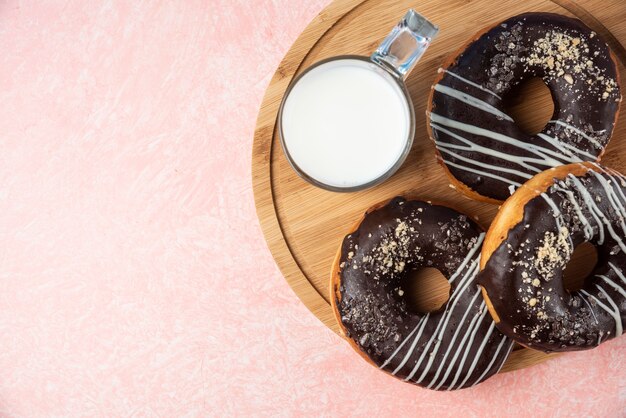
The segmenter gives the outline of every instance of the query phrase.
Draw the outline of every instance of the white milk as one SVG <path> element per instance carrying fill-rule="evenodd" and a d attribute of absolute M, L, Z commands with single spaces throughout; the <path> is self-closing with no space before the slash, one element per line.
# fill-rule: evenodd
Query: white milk
<path fill-rule="evenodd" d="M 284 144 L 292 160 L 304 173 L 323 184 L 342 188 L 363 185 L 385 174 L 401 157 L 409 139 L 410 127 L 410 109 L 401 89 L 387 72 L 372 63 L 354 59 L 342 59 L 323 64 L 307 72 L 292 89 L 284 104 L 281 121 Z"/>

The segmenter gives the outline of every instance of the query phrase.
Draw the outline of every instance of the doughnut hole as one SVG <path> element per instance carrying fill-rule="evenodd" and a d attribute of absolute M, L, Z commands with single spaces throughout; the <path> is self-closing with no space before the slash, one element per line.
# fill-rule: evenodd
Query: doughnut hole
<path fill-rule="evenodd" d="M 403 286 L 407 303 L 410 310 L 416 313 L 425 313 L 437 311 L 447 302 L 450 296 L 450 285 L 444 275 L 438 269 L 425 267 L 416 269 L 410 273 Z"/>
<path fill-rule="evenodd" d="M 517 126 L 524 132 L 529 135 L 535 135 L 543 130 L 548 121 L 552 118 L 554 111 L 554 102 L 550 91 L 542 79 L 538 77 L 534 77 L 523 81 L 509 92 L 504 99 L 504 105 L 506 113 L 513 118 Z"/>
<path fill-rule="evenodd" d="M 570 291 L 580 290 L 584 286 L 586 278 L 592 273 L 596 266 L 598 259 L 598 254 L 595 246 L 588 242 L 584 242 L 576 247 L 570 259 L 565 268 L 563 276 L 563 285 L 566 290 Z"/>

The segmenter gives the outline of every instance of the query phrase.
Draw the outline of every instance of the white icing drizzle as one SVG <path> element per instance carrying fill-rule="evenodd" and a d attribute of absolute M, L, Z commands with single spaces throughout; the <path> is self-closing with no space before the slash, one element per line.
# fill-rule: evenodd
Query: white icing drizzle
<path fill-rule="evenodd" d="M 446 143 L 435 139 L 436 146 L 441 147 L 476 152 L 510 161 L 538 174 L 542 170 L 529 164 L 531 163 L 543 164 L 544 160 L 531 157 L 518 156 L 505 153 L 482 146 L 471 141 L 441 126 L 431 122 L 431 127 L 436 130 L 447 134 L 461 142 L 463 142 L 467 146 L 456 144 Z"/>
<path fill-rule="evenodd" d="M 448 305 L 449 306 L 454 296 L 456 304 L 456 298 L 462 294 L 469 284 L 471 280 L 470 279 L 477 273 L 476 269 L 477 265 L 471 264 L 469 268 L 465 273 L 459 284 L 459 288 L 451 295 Z M 422 333 L 424 327 L 430 316 L 430 312 L 423 318 L 424 322 L 423 325 L 410 348 L 407 352 L 401 363 L 392 373 L 394 375 L 403 367 L 412 355 L 416 345 Z M 385 363 L 386 363 L 396 354 L 394 353 Z M 441 326 L 441 321 L 437 324 Z M 410 336 L 405 339 L 406 342 Z M 434 336 L 437 331 L 433 332 Z M 456 273 L 461 269 L 457 269 Z M 446 313 L 448 312 L 446 307 Z M 402 346 L 404 344 L 403 340 Z"/>
<path fill-rule="evenodd" d="M 623 296 L 626 298 L 626 291 L 611 280 L 606 276 L 602 275 L 596 275 L 596 277 L 600 278 L 605 281 L 608 285 L 617 291 Z"/>
<path fill-rule="evenodd" d="M 586 298 L 581 295 L 579 291 L 575 292 L 578 293 L 581 300 L 583 300 L 587 305 L 597 325 L 599 322 L 592 307 Z"/>
<path fill-rule="evenodd" d="M 551 120 L 547 123 L 552 123 L 560 125 L 575 132 L 596 146 L 597 148 L 602 149 L 603 147 L 596 139 L 590 136 L 581 130 L 565 122 L 558 120 Z"/>
<path fill-rule="evenodd" d="M 458 387 L 463 387 L 473 372 L 482 353 L 489 339 L 495 328 L 495 322 L 492 322 L 487 332 L 483 338 L 483 340 L 481 344 L 467 373 L 465 378 Z"/>
<path fill-rule="evenodd" d="M 609 262 L 608 264 L 615 272 L 625 285 L 626 285 L 626 278 L 619 268 L 616 267 L 613 263 Z"/>
<path fill-rule="evenodd" d="M 429 314 L 427 314 L 418 321 L 418 323 L 415 327 L 403 341 L 398 346 L 392 353 L 386 361 L 380 366 L 379 365 L 379 369 L 382 369 L 387 366 L 390 362 L 402 348 L 409 340 L 412 336 L 420 327 L 425 320 L 428 315 Z"/>
<path fill-rule="evenodd" d="M 626 195 L 624 194 L 620 185 L 626 187 L 626 182 L 625 182 L 623 177 L 620 173 L 614 172 L 615 171 L 610 172 L 605 169 L 605 174 L 610 177 L 613 182 L 614 186 L 614 190 L 617 190 L 617 192 L 623 201 L 626 202 Z"/>
<path fill-rule="evenodd" d="M 596 284 L 596 288 L 604 295 L 608 302 L 614 310 L 612 311 L 616 326 L 616 336 L 622 335 L 623 331 L 623 325 L 621 320 L 621 316 L 618 307 L 608 293 L 600 285 Z"/>
<path fill-rule="evenodd" d="M 585 202 L 593 216 L 597 219 L 600 234 L 600 239 L 598 240 L 598 244 L 602 245 L 604 241 L 604 229 L 601 223 L 605 224 L 607 230 L 611 236 L 626 254 L 626 246 L 620 236 L 616 234 L 610 222 L 602 211 L 598 207 L 593 200 L 593 199 L 580 180 L 570 173 L 568 177 L 573 181 L 574 185 L 584 197 Z M 615 207 L 612 201 L 611 205 Z M 598 219 L 601 219 L 602 223 Z"/>
<path fill-rule="evenodd" d="M 496 170 L 498 167 L 488 164 L 483 163 L 474 159 L 467 158 L 460 155 L 450 150 L 445 147 L 440 147 L 439 151 L 447 154 L 457 159 L 483 168 Z M 518 170 L 501 167 L 500 166 L 499 171 L 508 173 L 522 178 L 523 179 L 529 179 L 533 176 L 531 174 L 525 173 Z"/>
<path fill-rule="evenodd" d="M 595 211 L 592 206 L 596 207 L 594 206 L 593 199 L 582 184 L 576 177 L 572 175 L 567 176 L 573 181 L 574 185 L 580 192 L 585 204 L 589 209 L 591 215 L 592 215 L 598 226 L 599 232 L 598 244 L 601 245 L 604 243 L 604 229 L 602 225 L 602 222 Z M 565 189 L 568 187 L 561 182 L 561 189 Z"/>
<path fill-rule="evenodd" d="M 478 327 L 474 327 L 477 323 L 479 327 L 484 317 L 485 312 L 482 310 L 487 308 L 482 302 L 481 306 L 481 310 L 476 313 L 468 329 L 469 332 L 466 333 L 459 344 L 459 348 L 456 350 L 448 368 L 445 373 L 440 383 L 435 389 L 440 389 L 443 384 L 448 378 L 448 377 L 453 370 L 453 367 L 456 363 L 461 352 L 467 353 L 463 348 L 467 346 L 467 342 L 474 339 Z M 452 390 L 456 381 L 456 380 L 449 385 L 448 390 Z M 463 361 L 457 369 L 457 375 L 460 371 L 464 363 Z M 478 354 L 474 359 L 478 359 Z M 469 345 L 471 348 L 471 341 Z"/>
<path fill-rule="evenodd" d="M 508 115 L 486 102 L 468 94 L 447 86 L 440 84 L 436 84 L 434 87 L 435 90 L 441 93 L 461 101 L 471 106 L 511 122 L 515 121 Z"/>
<path fill-rule="evenodd" d="M 469 325 L 468 330 L 463 336 L 456 351 L 455 351 L 449 366 L 441 381 L 435 389 L 440 389 L 443 384 L 454 369 L 453 368 L 462 352 L 467 352 L 463 349 L 467 345 L 468 341 L 473 339 L 486 313 L 482 311 L 485 307 L 481 304 L 481 311 L 477 312 Z M 453 390 L 456 379 L 448 386 L 448 390 Z M 458 372 L 454 375 L 457 376 L 464 364 L 462 363 L 456 368 Z"/>
<path fill-rule="evenodd" d="M 480 311 L 475 313 L 473 318 L 465 331 L 466 331 L 458 347 L 455 352 L 456 353 L 450 363 L 448 371 L 444 376 L 442 381 L 444 382 L 447 378 L 449 373 L 455 365 L 457 357 L 463 348 L 469 336 L 474 334 L 481 323 L 478 319 L 479 319 L 482 312 Z M 431 360 L 424 371 L 420 379 L 415 382 L 420 383 L 423 378 L 430 367 L 432 363 L 432 355 Z M 484 301 L 481 305 L 481 309 L 484 303 Z M 466 318 L 466 315 L 463 316 Z M 475 326 L 478 325 L 478 327 Z"/>
<path fill-rule="evenodd" d="M 575 146 L 543 133 L 537 133 L 537 137 L 554 147 L 555 151 L 532 142 L 526 142 L 470 124 L 457 121 L 435 113 L 429 113 L 430 125 L 433 130 L 442 132 L 468 145 L 467 147 L 447 143 L 441 140 L 435 140 L 438 150 L 455 158 L 456 166 L 446 159 L 442 159 L 445 164 L 476 174 L 482 174 L 464 165 L 461 161 L 492 171 L 496 174 L 486 176 L 509 185 L 516 185 L 497 174 L 501 172 L 527 179 L 540 170 L 528 164 L 530 162 L 546 167 L 555 167 L 567 163 L 581 162 L 585 160 L 595 161 L 598 157 Z M 433 88 L 437 92 L 456 99 L 468 105 L 507 121 L 514 122 L 512 118 L 504 112 L 487 102 L 472 95 L 441 83 L 437 83 Z M 531 159 L 516 155 L 503 153 L 481 146 L 446 129 L 442 126 L 499 141 L 535 154 L 540 159 Z M 452 148 L 472 153 L 479 153 L 490 157 L 512 162 L 525 168 L 527 172 L 502 167 L 503 164 L 490 164 L 484 163 L 475 158 L 462 156 L 457 153 L 453 153 Z M 560 120 L 551 120 L 547 123 L 559 125 L 585 139 L 597 149 L 602 149 L 603 145 L 598 140 L 582 130 L 570 124 Z M 450 71 L 440 68 L 438 72 L 447 74 L 468 85 L 490 94 L 498 99 L 503 100 L 496 93 L 476 83 Z"/>
<path fill-rule="evenodd" d="M 587 219 L 584 215 L 580 206 L 576 200 L 572 191 L 571 190 L 561 189 L 561 191 L 565 193 L 568 198 L 569 202 L 571 203 L 574 208 L 579 219 L 583 225 L 585 238 L 588 242 L 593 236 L 593 228 Z"/>
<path fill-rule="evenodd" d="M 474 329 L 471 335 L 470 339 L 464 352 L 461 361 L 454 378 L 452 382 L 449 387 L 453 389 L 461 374 L 462 369 L 467 359 L 468 354 L 473 345 L 473 342 L 477 334 L 477 329 Z M 484 305 L 480 305 L 483 310 L 479 318 L 478 323 L 481 323 L 484 318 L 488 313 L 488 309 L 484 309 Z"/>
<path fill-rule="evenodd" d="M 626 235 L 626 226 L 624 223 L 624 217 L 626 217 L 626 211 L 615 191 L 606 179 L 601 175 L 594 171 L 590 171 L 596 178 L 600 183 L 605 191 L 610 202 L 613 207 L 621 216 L 619 220 L 623 231 Z"/>
<path fill-rule="evenodd" d="M 415 383 L 421 383 L 434 362 L 436 355 L 438 351 L 441 346 L 441 341 L 442 335 L 446 328 L 447 322 L 442 328 L 439 335 L 436 340 L 435 346 L 433 350 L 429 355 L 429 359 L 426 366 L 418 379 Z M 472 329 L 472 333 L 476 332 L 479 327 L 480 327 L 480 323 L 479 323 L 473 327 L 470 324 L 470 329 Z M 477 297 L 481 292 L 480 288 L 475 295 Z M 484 301 L 481 305 L 481 310 L 483 307 Z M 463 315 L 463 321 L 466 317 L 466 315 Z M 471 307 L 473 304 L 467 305 Z"/>
<path fill-rule="evenodd" d="M 614 311 L 601 302 L 598 298 L 584 290 L 581 289 L 580 292 L 590 298 L 593 298 L 596 304 L 604 310 L 614 319 L 615 323 L 616 335 L 622 335 L 622 325 L 621 318 L 618 312 Z"/>
<path fill-rule="evenodd" d="M 496 179 L 505 183 L 513 185 L 517 187 L 521 187 L 521 183 L 515 182 L 500 176 L 483 171 L 475 169 L 449 161 L 450 160 L 442 159 L 448 165 L 455 167 L 477 174 Z"/>
<path fill-rule="evenodd" d="M 494 354 L 489 364 L 485 370 L 472 385 L 473 386 L 481 382 L 488 370 L 490 370 L 497 358 L 502 348 L 508 341 L 508 352 L 512 351 L 513 346 L 513 342 L 506 337 L 503 337 Z M 504 364 L 503 361 L 498 370 L 499 371 Z M 508 353 L 507 356 L 508 358 Z"/>
<path fill-rule="evenodd" d="M 552 138 L 546 136 L 545 141 L 555 147 L 559 152 L 534 144 L 529 144 L 499 133 L 453 120 L 434 113 L 430 113 L 430 125 L 433 130 L 443 132 L 466 145 L 450 144 L 435 140 L 436 145 L 440 152 L 456 159 L 455 163 L 446 158 L 442 158 L 445 164 L 466 171 L 494 179 L 511 186 L 519 187 L 521 184 L 496 173 L 507 173 L 521 178 L 525 180 L 531 178 L 533 174 L 542 170 L 529 164 L 535 164 L 547 167 L 556 167 L 568 162 L 581 162 L 582 160 L 569 149 L 561 145 Z M 487 137 L 533 153 L 537 157 L 531 157 L 509 154 L 486 148 L 446 128 L 456 129 L 474 135 Z M 477 159 L 467 158 L 451 150 L 475 152 L 503 160 L 512 162 L 526 169 L 527 172 L 517 170 L 483 162 Z"/>
<path fill-rule="evenodd" d="M 544 192 L 542 192 L 540 196 L 548 203 L 551 208 L 553 212 L 553 216 L 558 219 L 562 214 L 560 210 L 552 198 L 551 198 Z"/>
<path fill-rule="evenodd" d="M 454 387 L 459 380 L 463 366 L 476 345 L 474 343 L 480 329 L 488 318 L 486 304 L 480 297 L 481 289 L 472 285 L 480 269 L 480 250 L 486 234 L 482 232 L 475 243 L 456 270 L 449 278 L 449 283 L 458 282 L 446 306 L 444 312 L 436 317 L 437 323 L 434 330 L 427 341 L 420 341 L 424 331 L 429 322 L 433 320 L 433 316 L 429 313 L 423 316 L 414 328 L 383 363 L 379 368 L 386 368 L 403 348 L 410 344 L 402 360 L 391 373 L 395 375 L 405 367 L 415 355 L 418 345 L 420 353 L 405 380 L 411 380 L 420 372 L 416 382 L 421 384 L 433 366 L 439 350 L 445 348 L 443 359 L 439 361 L 437 370 L 427 387 L 438 389 L 445 384 L 451 373 L 456 372 L 454 381 L 450 388 Z M 495 329 L 495 324 L 492 321 L 486 335 L 482 337 L 467 373 L 460 382 L 458 387 L 462 387 L 474 372 L 484 350 Z M 464 309 L 463 314 L 458 322 L 451 340 L 443 345 L 444 333 L 448 330 L 448 326 L 453 315 L 458 308 Z M 499 343 L 496 353 L 488 364 L 488 368 L 482 371 L 479 378 L 475 383 L 482 380 L 492 368 L 499 356 L 506 343 L 512 346 L 513 342 L 505 337 Z M 474 292 L 468 302 L 460 302 L 462 297 L 468 300 L 466 293 L 474 288 Z M 468 327 L 464 326 L 468 316 L 475 312 Z M 477 310 L 475 304 L 479 299 L 481 302 Z M 459 357 L 462 361 L 457 365 Z"/>
<path fill-rule="evenodd" d="M 379 369 L 382 369 L 387 366 L 390 362 L 402 348 L 409 340 L 412 336 L 425 321 L 428 315 L 430 314 L 427 314 L 418 321 L 418 323 L 415 327 L 403 341 L 399 345 L 392 353 L 386 361 L 380 366 L 379 365 Z M 416 339 L 416 341 L 419 340 L 419 335 Z M 421 336 L 421 331 L 420 334 Z"/>
<path fill-rule="evenodd" d="M 551 208 L 553 212 L 557 228 L 557 231 L 560 231 L 562 226 L 562 214 L 560 210 L 554 201 L 545 193 L 541 193 L 541 197 L 548 203 Z M 574 249 L 574 245 L 572 239 L 570 235 L 568 235 L 568 240 L 570 245 L 568 257 Z"/>
<path fill-rule="evenodd" d="M 542 158 L 542 164 L 547 167 L 561 166 L 564 162 L 576 162 L 571 160 L 567 156 L 537 145 L 524 142 L 500 133 L 495 132 L 473 125 L 453 120 L 443 116 L 431 112 L 430 115 L 431 122 L 466 132 L 471 134 L 485 137 L 522 149 L 527 150 Z M 559 161 L 547 155 L 551 155 L 556 158 L 559 158 L 563 161 Z"/>
<path fill-rule="evenodd" d="M 562 215 L 555 202 L 549 197 L 548 197 L 546 193 L 541 193 L 541 197 L 548 203 L 551 208 L 556 225 L 556 230 L 560 232 L 562 223 L 560 218 Z M 571 237 L 568 236 L 570 242 L 571 244 Z M 573 252 L 573 246 L 572 244 L 571 249 Z"/>
<path fill-rule="evenodd" d="M 401 363 L 392 373 L 394 376 L 404 366 L 413 353 L 416 345 L 420 338 L 424 328 L 431 314 L 427 313 L 422 319 L 423 323 L 411 346 L 407 352 Z M 467 270 L 459 283 L 459 287 L 463 283 L 462 291 L 466 288 L 469 283 L 469 281 L 476 273 L 475 266 L 472 264 L 470 268 Z M 387 365 L 393 358 L 399 350 L 411 336 L 414 332 L 411 332 L 400 345 L 398 349 L 394 351 L 390 357 L 384 362 L 381 368 Z M 475 251 L 476 248 L 480 248 L 480 244 L 484 238 L 485 233 L 482 233 L 479 238 L 479 243 L 471 250 Z M 450 296 L 450 303 L 455 295 L 458 295 L 458 289 Z M 455 277 L 462 269 L 460 266 L 455 273 Z"/>
<path fill-rule="evenodd" d="M 595 168 L 588 169 L 584 176 L 589 180 L 594 187 L 593 191 L 583 178 L 570 173 L 563 180 L 556 180 L 550 191 L 561 194 L 561 202 L 569 203 L 569 209 L 578 219 L 586 241 L 591 241 L 599 245 L 617 245 L 620 249 L 611 250 L 611 257 L 617 254 L 621 257 L 626 256 L 626 195 L 622 189 L 626 187 L 626 177 L 613 170 L 607 169 L 595 163 L 591 163 Z M 615 324 L 615 335 L 621 335 L 624 331 L 620 309 L 626 299 L 626 275 L 612 262 L 608 260 L 609 273 L 594 275 L 593 291 L 587 288 L 572 293 L 575 298 L 580 298 L 587 306 L 596 325 L 601 325 L 599 319 L 606 318 L 605 311 Z M 558 232 L 565 226 L 565 216 L 549 191 L 540 194 L 550 208 L 549 212 L 555 217 Z M 570 248 L 558 249 L 565 252 L 563 259 L 567 259 L 574 248 L 572 234 L 567 234 Z M 599 344 L 611 334 L 599 328 L 597 339 Z"/>
<path fill-rule="evenodd" d="M 464 270 L 466 266 L 476 253 L 481 247 L 485 237 L 487 233 L 481 233 L 478 238 L 476 243 L 473 248 L 469 251 L 467 255 L 455 272 L 450 278 L 447 282 L 451 283 L 457 278 L 460 272 Z"/>
<path fill-rule="evenodd" d="M 471 282 L 471 280 L 478 272 L 478 263 L 474 262 L 470 268 L 474 273 L 467 276 L 466 282 L 460 282 L 458 287 L 454 293 L 454 298 L 451 296 L 443 315 L 440 319 L 435 330 L 432 334 L 415 365 L 409 374 L 405 379 L 405 381 L 411 380 L 418 370 L 421 363 L 444 323 L 447 325 L 448 321 L 457 305 L 458 301 Z M 471 305 L 466 308 L 471 310 Z"/>
<path fill-rule="evenodd" d="M 600 184 L 604 191 L 605 200 L 614 211 L 622 230 L 626 235 L 626 225 L 623 220 L 626 216 L 626 197 L 619 186 L 624 183 L 624 176 L 614 171 L 610 171 L 597 164 L 593 164 L 600 172 L 589 170 L 588 174 Z M 570 174 L 566 177 L 570 182 L 570 187 L 578 191 L 586 206 L 598 226 L 598 244 L 602 246 L 606 237 L 604 228 L 626 255 L 626 246 L 622 237 L 614 229 L 606 214 L 600 208 L 583 183 L 574 174 Z M 620 335 L 624 332 L 619 307 L 603 286 L 596 282 L 595 287 L 606 302 L 602 302 L 598 297 L 583 289 L 578 292 L 587 304 L 597 324 L 598 320 L 587 299 L 593 299 L 596 305 L 609 314 L 614 319 L 616 335 Z M 583 216 L 582 211 L 567 184 L 562 180 L 556 183 L 555 189 L 565 194 L 572 205 L 584 227 L 585 239 L 590 240 L 593 236 L 593 230 L 588 220 Z M 621 270 L 611 262 L 607 263 L 622 283 L 618 283 L 606 275 L 594 275 L 602 282 L 622 296 L 626 298 L 626 278 Z"/>
<path fill-rule="evenodd" d="M 424 316 L 422 320 L 422 324 L 419 331 L 407 353 L 402 361 L 392 373 L 393 376 L 400 370 L 401 370 L 408 361 L 418 342 L 420 338 L 424 328 L 430 316 L 430 312 Z"/>
<path fill-rule="evenodd" d="M 448 70 L 442 69 L 444 68 L 439 68 L 438 71 L 440 73 L 445 73 L 469 85 L 479 89 L 494 96 L 499 99 L 502 100 L 501 96 L 500 96 L 494 92 L 478 84 L 458 75 Z"/>
<path fill-rule="evenodd" d="M 456 341 L 462 328 L 463 327 L 457 327 L 445 353 L 436 372 L 436 373 L 431 382 L 427 388 L 431 388 L 436 382 L 443 368 L 452 348 L 453 348 Z M 448 370 L 442 379 L 437 389 L 444 383 L 449 373 L 452 368 L 452 363 L 448 365 Z M 480 295 L 480 291 L 476 292 L 470 303 L 470 306 L 473 305 L 476 299 Z M 459 323 L 464 323 L 468 314 L 470 313 L 467 309 Z"/>
<path fill-rule="evenodd" d="M 558 139 L 543 133 L 538 133 L 537 135 L 544 140 L 563 152 L 571 156 L 572 162 L 579 162 L 583 161 L 578 157 L 573 154 L 576 153 L 581 155 L 590 160 L 595 161 L 597 157 L 583 150 L 581 150 L 567 143 L 559 141 Z"/>

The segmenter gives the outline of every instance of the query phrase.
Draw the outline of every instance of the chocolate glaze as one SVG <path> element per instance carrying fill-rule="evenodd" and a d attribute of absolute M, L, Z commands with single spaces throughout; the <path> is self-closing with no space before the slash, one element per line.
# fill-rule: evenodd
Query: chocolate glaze
<path fill-rule="evenodd" d="M 346 334 L 375 364 L 398 377 L 419 385 L 439 390 L 464 388 L 481 382 L 497 372 L 510 352 L 512 342 L 497 331 L 475 280 L 484 232 L 468 217 L 448 208 L 419 201 L 409 201 L 397 196 L 382 208 L 367 214 L 356 231 L 345 237 L 341 248 L 339 297 L 336 303 Z M 412 311 L 406 302 L 403 286 L 411 272 L 422 267 L 433 267 L 441 271 L 451 284 L 451 298 L 440 310 L 426 314 Z"/>
<path fill-rule="evenodd" d="M 479 283 L 484 286 L 491 302 L 500 319 L 497 327 L 509 337 L 524 345 L 545 351 L 569 351 L 590 349 L 622 333 L 626 320 L 626 239 L 626 178 L 617 172 L 602 168 L 600 173 L 590 172 L 578 178 L 570 174 L 565 180 L 558 180 L 543 194 L 529 201 L 524 208 L 523 220 L 510 230 L 506 238 L 491 256 L 479 276 Z M 598 263 L 581 290 L 569 292 L 563 286 L 563 271 L 575 247 L 585 241 L 595 244 L 598 254 Z"/>
<path fill-rule="evenodd" d="M 431 132 L 441 159 L 453 176 L 478 194 L 498 200 L 505 200 L 516 187 L 537 173 L 551 167 L 581 161 L 595 161 L 601 155 L 611 136 L 621 100 L 617 69 L 606 43 L 579 20 L 551 13 L 528 13 L 510 18 L 490 29 L 467 47 L 447 69 L 441 69 L 443 76 L 433 88 L 430 119 Z M 522 131 L 506 113 L 504 104 L 507 96 L 516 86 L 531 77 L 541 77 L 550 90 L 554 101 L 554 113 L 551 120 L 538 135 L 529 135 Z"/>

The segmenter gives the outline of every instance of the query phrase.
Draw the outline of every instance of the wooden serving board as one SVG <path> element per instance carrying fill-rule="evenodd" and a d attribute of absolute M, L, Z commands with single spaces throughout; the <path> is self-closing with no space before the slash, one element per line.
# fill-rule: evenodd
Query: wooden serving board
<path fill-rule="evenodd" d="M 447 204 L 476 217 L 486 229 L 498 210 L 497 206 L 469 200 L 449 187 L 449 180 L 435 160 L 434 147 L 427 134 L 425 113 L 427 97 L 438 68 L 447 56 L 461 46 L 478 30 L 520 13 L 534 11 L 555 12 L 580 18 L 607 41 L 619 59 L 623 92 L 626 78 L 626 49 L 626 2 L 598 0 L 497 0 L 419 0 L 336 0 L 320 13 L 302 33 L 280 64 L 266 92 L 257 122 L 253 147 L 252 170 L 256 209 L 269 247 L 280 269 L 295 292 L 305 304 L 323 323 L 336 332 L 338 328 L 329 304 L 329 274 L 335 253 L 351 225 L 373 204 L 398 195 L 410 195 Z M 409 8 L 414 8 L 440 26 L 440 33 L 406 81 L 415 107 L 417 123 L 413 148 L 402 168 L 390 179 L 378 186 L 361 192 L 341 194 L 322 190 L 306 183 L 291 169 L 281 149 L 276 128 L 277 113 L 283 95 L 293 77 L 315 62 L 328 57 L 344 54 L 370 55 L 385 36 Z M 626 123 L 621 117 L 602 163 L 626 173 Z M 518 105 L 517 116 L 530 125 L 536 125 L 553 107 L 548 97 L 532 99 Z M 519 347 L 510 356 L 502 371 L 508 371 L 526 367 L 550 357 L 540 352 Z M 440 291 L 432 280 L 424 280 L 432 286 L 426 290 L 426 299 Z"/>

